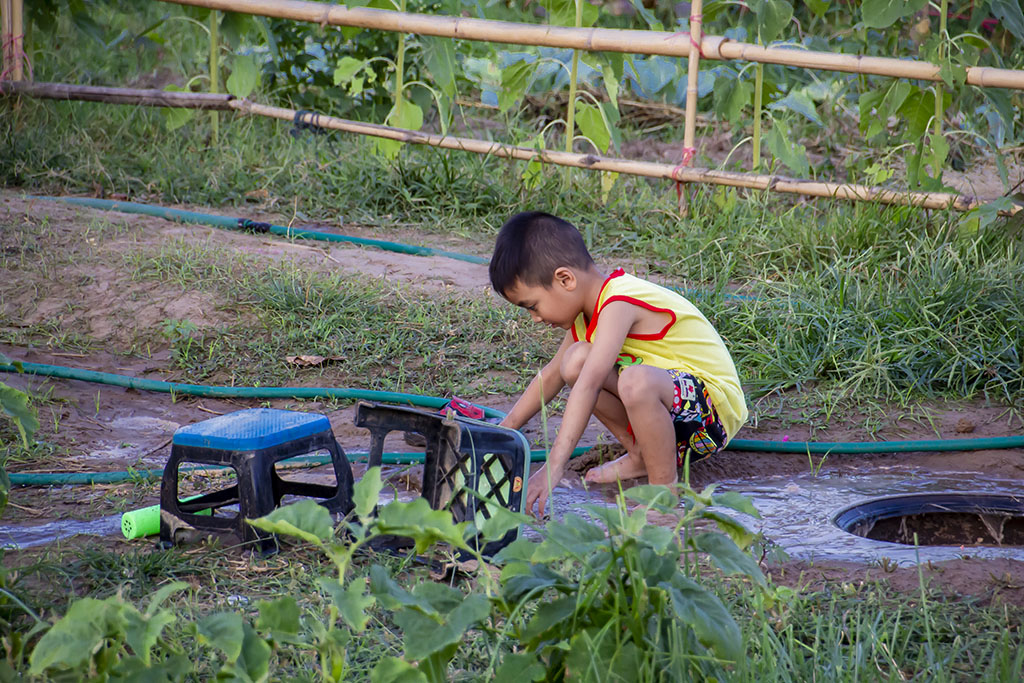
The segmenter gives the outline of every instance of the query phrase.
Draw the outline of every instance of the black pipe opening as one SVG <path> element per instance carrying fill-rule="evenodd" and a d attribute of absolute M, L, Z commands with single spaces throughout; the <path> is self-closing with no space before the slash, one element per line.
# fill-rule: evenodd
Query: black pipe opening
<path fill-rule="evenodd" d="M 833 521 L 841 530 L 870 539 L 908 545 L 916 545 L 941 546 L 1024 546 L 1024 496 L 984 493 L 924 493 L 873 499 L 844 508 L 833 517 Z"/>

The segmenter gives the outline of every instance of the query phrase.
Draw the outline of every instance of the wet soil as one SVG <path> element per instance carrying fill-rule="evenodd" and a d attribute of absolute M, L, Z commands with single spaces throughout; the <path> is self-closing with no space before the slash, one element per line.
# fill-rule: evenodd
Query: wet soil
<path fill-rule="evenodd" d="M 181 240 L 212 245 L 272 262 L 294 261 L 316 271 L 352 273 L 397 281 L 425 291 L 445 291 L 473 297 L 489 297 L 486 267 L 442 258 L 413 256 L 338 244 L 323 246 L 174 223 L 156 218 L 98 211 L 31 199 L 10 190 L 0 192 L 0 246 L 15 268 L 0 275 L 0 339 L 19 339 L 24 330 L 50 329 L 50 338 L 23 344 L 0 343 L 0 352 L 14 359 L 174 381 L 182 379 L 159 327 L 167 319 L 186 319 L 203 329 L 231 323 L 233 314 L 199 294 L 185 294 L 174 282 L 137 281 L 122 265 L 126 253 L 172 245 Z M 257 401 L 181 397 L 84 382 L 4 373 L 0 380 L 40 398 L 40 439 L 53 447 L 30 461 L 10 461 L 9 471 L 113 471 L 160 468 L 168 457 L 172 435 L 178 427 L 232 411 L 259 405 L 325 413 L 344 449 L 352 455 L 368 450 L 369 433 L 353 425 L 354 406 L 330 402 L 287 400 Z M 871 412 L 821 417 L 815 406 L 800 405 L 795 397 L 773 396 L 752 405 L 752 420 L 739 436 L 752 439 L 845 441 L 962 438 L 1017 435 L 1024 431 L 1019 412 L 983 400 L 875 407 Z M 966 472 L 1018 481 L 1024 479 L 1024 450 L 817 457 L 728 450 L 691 468 L 691 483 L 697 488 L 723 480 L 757 480 L 777 475 L 911 467 L 940 472 Z M 158 485 L 143 478 L 117 485 L 14 488 L 0 528 L 35 525 L 62 519 L 91 519 L 158 502 Z M 949 594 L 1024 604 L 1024 561 L 974 559 L 929 563 L 924 574 Z M 919 590 L 917 569 L 876 564 L 765 559 L 765 568 L 779 582 L 812 588 L 827 583 L 858 585 L 881 579 L 900 589 Z M 583 495 L 580 478 L 587 467 L 620 452 L 596 420 L 587 428 L 581 444 L 600 447 L 573 463 L 563 482 L 568 492 L 610 502 L 614 495 L 613 487 L 595 487 Z M 484 255 L 487 246 L 408 228 L 396 232 L 344 224 L 345 233 Z M 396 488 L 414 492 L 421 478 L 416 468 L 389 467 Z M 45 237 L 26 245 L 13 232 L 29 224 L 46 226 Z M 465 396 L 503 411 L 510 408 L 516 396 Z M 292 220 L 288 215 L 239 210 L 251 218 L 285 225 Z M 136 547 L 140 541 L 94 540 L 64 541 L 121 548 Z M 523 430 L 534 443 L 544 444 L 539 418 Z M 63 249 L 62 259 L 46 259 L 46 268 L 33 266 L 45 250 Z M 392 451 L 412 450 L 394 433 L 384 447 Z M 192 207 L 198 211 L 217 214 L 216 208 Z M 86 349 L 72 339 L 92 339 Z M 558 418 L 553 415 L 548 427 L 557 430 Z"/>

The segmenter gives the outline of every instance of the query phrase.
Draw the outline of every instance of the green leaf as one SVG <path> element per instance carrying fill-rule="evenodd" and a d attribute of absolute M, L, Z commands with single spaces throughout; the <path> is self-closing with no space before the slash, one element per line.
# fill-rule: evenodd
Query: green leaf
<path fill-rule="evenodd" d="M 402 629 L 404 641 L 405 654 L 408 659 L 420 660 L 451 645 L 461 642 L 466 632 L 488 617 L 490 613 L 490 603 L 484 595 L 472 594 L 467 597 L 440 622 L 437 616 L 432 616 L 415 609 L 406 608 L 394 614 L 395 623 Z"/>
<path fill-rule="evenodd" d="M 738 122 L 744 108 L 751 103 L 754 92 L 754 88 L 753 84 L 747 81 L 736 79 L 738 80 L 732 81 L 733 85 L 722 102 L 720 107 L 716 106 L 716 111 L 723 113 L 730 124 L 735 126 Z"/>
<path fill-rule="evenodd" d="M 160 610 L 151 617 L 144 617 L 134 608 L 127 606 L 122 615 L 125 641 L 136 655 L 140 657 L 145 665 L 149 666 L 151 662 L 151 649 L 157 642 L 165 626 L 175 621 L 176 617 L 168 610 Z"/>
<path fill-rule="evenodd" d="M 385 609 L 394 610 L 403 607 L 414 607 L 427 614 L 438 615 L 437 611 L 427 599 L 415 595 L 408 591 L 393 580 L 387 570 L 377 564 L 370 568 L 369 577 L 369 591 Z"/>
<path fill-rule="evenodd" d="M 618 67 L 617 71 L 614 64 L 607 63 L 602 66 L 602 77 L 605 88 L 612 106 L 618 109 L 617 97 L 623 73 L 623 61 L 620 55 L 618 62 Z"/>
<path fill-rule="evenodd" d="M 806 148 L 802 145 L 789 140 L 785 126 L 782 121 L 776 119 L 772 127 L 765 131 L 764 136 L 765 145 L 778 160 L 800 177 L 806 177 L 809 173 L 809 165 L 806 154 Z"/>
<path fill-rule="evenodd" d="M 256 627 L 266 633 L 278 632 L 289 634 L 298 634 L 300 622 L 300 610 L 294 596 L 283 596 L 273 601 L 259 601 L 256 606 L 259 613 Z M 327 577 L 320 577 L 324 581 Z"/>
<path fill-rule="evenodd" d="M 454 98 L 456 94 L 456 74 L 460 72 L 452 39 L 432 36 L 421 36 L 419 40 L 423 47 L 423 55 L 428 70 L 441 91 L 450 98 Z"/>
<path fill-rule="evenodd" d="M 899 113 L 904 117 L 907 123 L 906 138 L 910 140 L 921 139 L 925 134 L 935 112 L 935 100 L 934 93 L 930 90 L 916 90 L 916 92 L 911 92 L 899 109 Z"/>
<path fill-rule="evenodd" d="M 869 28 L 887 28 L 899 19 L 918 12 L 927 5 L 927 0 L 863 0 L 861 5 L 862 23 Z"/>
<path fill-rule="evenodd" d="M 821 120 L 817 113 L 815 104 L 807 94 L 801 88 L 790 92 L 783 98 L 772 102 L 767 108 L 774 111 L 789 111 L 797 113 L 809 119 L 810 121 L 819 125 L 823 125 Z"/>
<path fill-rule="evenodd" d="M 804 0 L 805 5 L 809 8 L 816 17 L 821 18 L 827 11 L 830 5 L 830 0 Z"/>
<path fill-rule="evenodd" d="M 222 612 L 210 615 L 202 619 L 197 625 L 199 642 L 207 643 L 224 653 L 229 663 L 237 660 L 241 654 L 245 635 L 243 617 L 237 613 Z"/>
<path fill-rule="evenodd" d="M 581 557 L 606 544 L 607 538 L 604 529 L 587 521 L 575 514 L 567 514 L 561 522 L 553 520 L 546 525 L 546 537 L 534 553 L 533 562 L 544 563 L 575 556 Z"/>
<path fill-rule="evenodd" d="M 703 510 L 700 517 L 714 521 L 718 528 L 725 532 L 739 547 L 744 548 L 748 547 L 753 540 L 754 535 L 739 522 L 732 517 L 716 510 Z"/>
<path fill-rule="evenodd" d="M 298 537 L 319 547 L 334 536 L 333 522 L 330 512 L 323 506 L 309 499 L 299 502 L 275 509 L 269 514 L 261 518 L 246 520 L 250 525 L 267 532 Z"/>
<path fill-rule="evenodd" d="M 362 70 L 366 64 L 366 60 L 357 59 L 350 56 L 344 56 L 339 60 L 338 64 L 333 73 L 333 80 L 335 85 L 350 84 L 355 74 Z M 359 89 L 361 90 L 362 82 L 360 81 Z"/>
<path fill-rule="evenodd" d="M 258 24 L 255 18 L 249 14 L 227 11 L 223 13 L 219 28 L 219 32 L 227 42 L 233 46 L 238 46 L 244 37 L 258 28 Z"/>
<path fill-rule="evenodd" d="M 762 44 L 767 44 L 779 37 L 784 29 L 791 21 L 793 14 L 792 5 L 785 0 L 747 0 L 747 6 L 756 17 L 759 36 Z"/>
<path fill-rule="evenodd" d="M 509 531 L 531 522 L 531 518 L 527 515 L 496 506 L 490 508 L 491 517 L 485 520 L 480 527 L 480 533 L 487 542 L 500 540 Z"/>
<path fill-rule="evenodd" d="M 243 640 L 239 657 L 233 661 L 229 661 L 217 677 L 222 679 L 226 674 L 235 676 L 239 681 L 265 681 L 267 677 L 272 650 L 267 642 L 247 623 L 243 623 Z"/>
<path fill-rule="evenodd" d="M 366 585 L 365 581 L 360 579 L 353 579 L 346 588 L 341 586 L 338 581 L 329 577 L 319 577 L 317 582 L 320 586 L 331 598 L 345 622 L 356 632 L 360 633 L 365 629 L 370 617 L 368 611 L 376 602 L 374 597 L 363 592 Z"/>
<path fill-rule="evenodd" d="M 540 0 L 540 4 L 548 13 L 548 24 L 562 26 L 575 26 L 576 0 Z M 582 10 L 582 27 L 588 27 L 593 26 L 599 15 L 600 9 L 585 0 L 579 0 L 583 3 Z"/>
<path fill-rule="evenodd" d="M 583 135 L 590 139 L 601 153 L 607 153 L 611 138 L 611 134 L 599 108 L 591 104 L 577 100 L 575 104 L 575 119 Z"/>
<path fill-rule="evenodd" d="M 868 140 L 884 130 L 885 118 L 879 110 L 887 94 L 881 90 L 872 90 L 861 94 L 858 101 L 859 115 L 859 130 Z"/>
<path fill-rule="evenodd" d="M 0 382 L 0 408 L 2 412 L 12 419 L 19 433 L 24 447 L 28 448 L 33 437 L 40 425 L 35 410 L 30 404 L 30 398 L 27 394 L 4 383 Z"/>
<path fill-rule="evenodd" d="M 195 110 L 182 108 L 163 108 L 162 111 L 164 115 L 165 125 L 168 131 L 173 131 L 181 127 L 195 116 Z M 165 91 L 184 92 L 188 90 L 169 83 L 164 89 Z"/>
<path fill-rule="evenodd" d="M 498 100 L 498 107 L 501 112 L 505 112 L 522 98 L 534 76 L 537 65 L 535 61 L 522 60 L 509 65 L 501 71 L 501 89 Z"/>
<path fill-rule="evenodd" d="M 762 518 L 760 514 L 748 497 L 736 491 L 728 491 L 723 493 L 713 495 L 712 498 L 713 505 L 732 509 L 758 519 Z"/>
<path fill-rule="evenodd" d="M 354 484 L 353 498 L 355 514 L 361 520 L 365 521 L 370 519 L 379 501 L 380 493 L 383 487 L 381 476 L 381 469 L 378 465 L 368 470 L 359 481 Z"/>
<path fill-rule="evenodd" d="M 69 668 L 81 671 L 86 669 L 91 656 L 109 632 L 109 617 L 112 607 L 110 602 L 86 597 L 73 603 L 65 615 L 44 634 L 33 650 L 29 660 L 31 674 L 39 675 L 51 668 Z"/>
<path fill-rule="evenodd" d="M 232 71 L 225 84 L 229 93 L 239 98 L 244 98 L 249 96 L 260 82 L 260 73 L 254 59 L 251 55 L 244 55 L 235 58 Z"/>
<path fill-rule="evenodd" d="M 402 659 L 388 656 L 380 660 L 370 673 L 370 683 L 428 683 L 428 679 L 421 671 Z"/>
<path fill-rule="evenodd" d="M 526 642 L 555 637 L 554 631 L 561 626 L 565 631 L 564 635 L 568 635 L 571 627 L 570 619 L 576 610 L 577 599 L 575 595 L 570 595 L 550 601 L 542 601 L 522 632 L 521 641 Z"/>
<path fill-rule="evenodd" d="M 959 229 L 972 232 L 977 232 L 986 228 L 1002 217 L 999 212 L 1013 210 L 1017 205 L 1011 197 L 1001 197 L 995 200 L 985 203 L 966 212 L 961 218 L 958 225 Z"/>
<path fill-rule="evenodd" d="M 743 655 L 742 638 L 738 625 L 718 598 L 693 581 L 677 574 L 670 583 L 664 582 L 659 586 L 669 593 L 673 610 L 678 618 L 693 629 L 699 641 L 720 657 L 735 662 Z"/>
<path fill-rule="evenodd" d="M 189 588 L 189 584 L 182 581 L 176 581 L 163 586 L 156 591 L 150 599 L 145 612 L 146 617 L 151 616 L 156 613 L 161 604 L 171 595 L 175 593 Z"/>
<path fill-rule="evenodd" d="M 496 672 L 493 683 L 518 683 L 522 681 L 543 681 L 545 676 L 545 669 L 534 653 L 525 652 L 506 654 Z"/>
<path fill-rule="evenodd" d="M 1021 5 L 1019 0 L 989 0 L 989 8 L 993 15 L 1000 20 L 1002 26 L 1016 37 L 1020 43 L 1024 43 L 1024 10 Z"/>
<path fill-rule="evenodd" d="M 950 147 L 944 136 L 931 134 L 928 138 L 926 146 L 927 150 L 927 161 L 931 165 L 934 176 L 940 179 L 943 172 Z"/>
<path fill-rule="evenodd" d="M 443 510 L 432 510 L 424 498 L 418 498 L 408 503 L 394 502 L 380 509 L 376 523 L 377 531 L 382 534 L 390 534 L 411 538 L 415 541 L 415 553 L 421 553 L 436 543 L 446 543 L 456 548 L 463 549 L 467 548 L 463 538 L 464 523 L 455 525 L 450 512 Z"/>
<path fill-rule="evenodd" d="M 695 548 L 701 552 L 707 553 L 717 567 L 727 574 L 741 574 L 749 577 L 762 585 L 766 585 L 766 581 L 760 568 L 751 555 L 743 551 L 728 537 L 719 533 L 707 532 L 694 537 L 690 537 L 689 541 Z"/>

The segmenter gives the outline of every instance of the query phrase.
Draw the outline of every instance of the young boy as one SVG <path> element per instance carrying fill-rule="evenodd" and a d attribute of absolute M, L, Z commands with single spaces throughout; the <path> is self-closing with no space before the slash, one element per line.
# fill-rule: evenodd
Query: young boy
<path fill-rule="evenodd" d="M 560 481 L 570 455 L 593 413 L 628 451 L 622 457 L 586 473 L 586 482 L 603 483 L 647 475 L 651 484 L 674 484 L 688 450 L 692 460 L 703 459 L 723 448 L 745 422 L 748 414 L 735 366 L 720 336 L 704 316 L 686 299 L 672 291 L 617 270 L 606 276 L 594 263 L 577 228 L 562 219 L 540 212 L 524 212 L 511 217 L 499 231 L 489 269 L 492 287 L 506 299 L 530 312 L 532 319 L 567 331 L 557 352 L 532 381 L 501 424 L 518 430 L 567 384 L 571 386 L 562 422 L 544 466 L 529 479 L 525 509 L 542 516 L 552 487 Z"/>

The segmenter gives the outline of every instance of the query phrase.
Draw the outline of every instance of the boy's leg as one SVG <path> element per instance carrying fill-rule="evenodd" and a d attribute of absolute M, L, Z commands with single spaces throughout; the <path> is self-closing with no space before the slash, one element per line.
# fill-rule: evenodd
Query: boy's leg
<path fill-rule="evenodd" d="M 637 365 L 623 368 L 618 377 L 617 396 L 631 427 L 636 447 L 620 458 L 588 472 L 586 480 L 595 483 L 606 483 L 647 475 L 651 484 L 671 484 L 677 480 L 676 459 L 676 435 L 670 412 L 674 398 L 675 388 L 668 371 L 650 366 Z"/>

